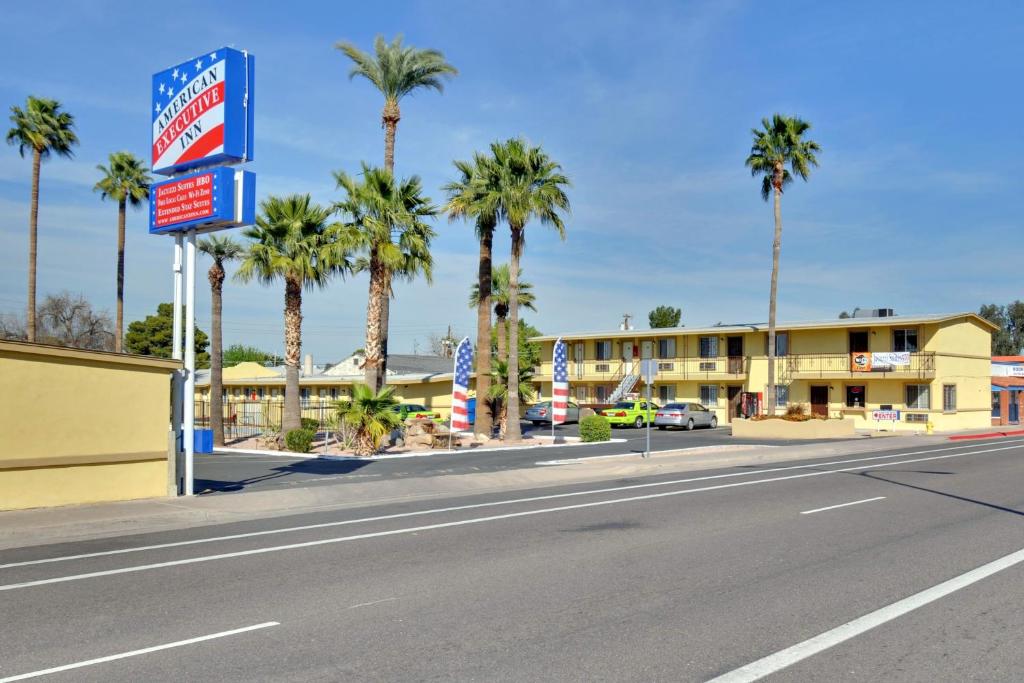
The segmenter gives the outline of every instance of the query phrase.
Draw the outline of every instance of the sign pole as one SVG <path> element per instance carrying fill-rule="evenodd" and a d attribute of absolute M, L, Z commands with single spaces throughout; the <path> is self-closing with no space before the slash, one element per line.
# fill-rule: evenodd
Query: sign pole
<path fill-rule="evenodd" d="M 173 292 L 172 359 L 183 360 L 182 326 L 183 238 L 182 233 L 176 233 L 175 238 L 173 262 Z M 172 378 L 172 428 L 174 448 L 174 480 L 177 493 L 181 494 L 184 490 L 182 473 L 184 469 L 182 442 L 183 374 L 181 370 L 176 370 Z"/>
<path fill-rule="evenodd" d="M 184 431 L 184 448 L 185 458 L 183 495 L 193 496 L 195 412 L 194 398 L 195 392 L 195 274 L 196 252 L 196 230 L 188 230 L 185 252 L 185 306 L 184 343 L 185 383 L 183 401 Z"/>
<path fill-rule="evenodd" d="M 646 392 L 647 398 L 646 409 L 647 413 L 646 426 L 646 442 L 645 457 L 649 459 L 651 450 L 650 443 L 651 413 L 652 389 L 649 379 L 646 383 Z"/>

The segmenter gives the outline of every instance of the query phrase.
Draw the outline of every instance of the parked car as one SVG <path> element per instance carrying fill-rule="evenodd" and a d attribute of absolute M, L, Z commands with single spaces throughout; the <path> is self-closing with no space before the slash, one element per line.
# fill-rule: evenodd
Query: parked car
<path fill-rule="evenodd" d="M 544 401 L 531 405 L 524 414 L 523 419 L 530 421 L 535 425 L 546 423 L 550 424 L 552 420 L 551 401 Z M 571 423 L 578 422 L 580 409 L 578 404 L 573 400 L 569 398 L 566 414 L 566 422 Z"/>
<path fill-rule="evenodd" d="M 395 405 L 390 408 L 398 413 L 403 421 L 409 418 L 426 419 L 436 420 L 440 418 L 440 414 L 433 411 L 429 410 L 424 406 L 420 404 L 411 404 L 404 403 Z"/>
<path fill-rule="evenodd" d="M 658 410 L 655 416 L 654 424 L 662 431 L 669 427 L 684 428 L 690 431 L 696 427 L 707 427 L 712 429 L 717 427 L 717 416 L 703 405 L 696 403 L 671 403 Z"/>
<path fill-rule="evenodd" d="M 648 405 L 647 400 L 623 400 L 610 407 L 599 412 L 608 420 L 612 427 L 631 425 L 640 428 L 653 421 L 658 406 L 652 402 Z"/>

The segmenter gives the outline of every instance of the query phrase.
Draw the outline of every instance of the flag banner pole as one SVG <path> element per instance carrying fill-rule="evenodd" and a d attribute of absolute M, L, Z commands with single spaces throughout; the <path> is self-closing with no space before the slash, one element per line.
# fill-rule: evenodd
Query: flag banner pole
<path fill-rule="evenodd" d="M 555 425 L 565 423 L 567 419 L 568 399 L 567 346 L 560 336 L 553 347 L 552 371 L 551 422 L 552 445 L 556 441 Z"/>
<path fill-rule="evenodd" d="M 470 368 L 473 362 L 473 349 L 468 336 L 460 341 L 454 354 L 453 379 L 449 425 L 449 450 L 451 450 L 453 437 L 457 426 L 460 432 L 469 428 L 468 415 L 468 396 Z"/>

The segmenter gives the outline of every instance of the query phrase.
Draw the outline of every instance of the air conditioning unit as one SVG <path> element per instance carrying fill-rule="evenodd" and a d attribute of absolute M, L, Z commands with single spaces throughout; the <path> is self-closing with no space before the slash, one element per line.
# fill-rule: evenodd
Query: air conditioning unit
<path fill-rule="evenodd" d="M 715 372 L 717 368 L 717 363 L 713 361 L 709 362 L 700 362 L 699 367 L 699 371 L 704 372 Z"/>

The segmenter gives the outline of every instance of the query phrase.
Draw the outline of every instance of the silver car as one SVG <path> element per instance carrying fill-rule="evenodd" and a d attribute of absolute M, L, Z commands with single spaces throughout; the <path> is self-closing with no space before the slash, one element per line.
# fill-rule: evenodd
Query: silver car
<path fill-rule="evenodd" d="M 717 418 L 715 414 L 703 405 L 696 403 L 670 403 L 658 409 L 653 424 L 663 431 L 669 427 L 684 428 L 689 431 L 697 427 L 707 427 L 712 429 L 717 427 Z"/>
<path fill-rule="evenodd" d="M 546 423 L 550 424 L 552 420 L 552 410 L 550 401 L 543 401 L 530 406 L 524 414 L 523 419 L 531 422 L 535 425 Z M 567 406 L 565 422 L 570 423 L 579 422 L 579 405 L 570 399 Z"/>

